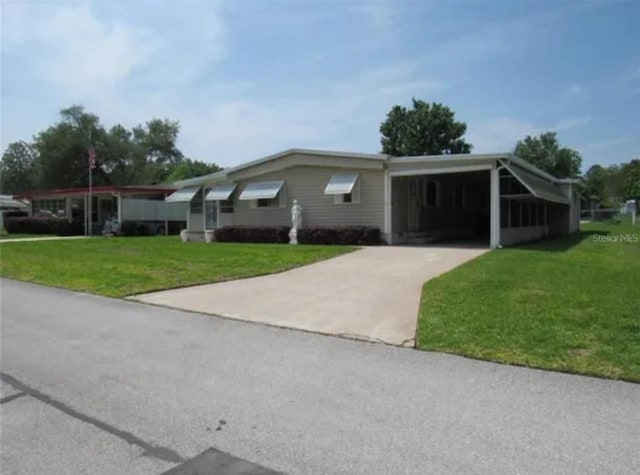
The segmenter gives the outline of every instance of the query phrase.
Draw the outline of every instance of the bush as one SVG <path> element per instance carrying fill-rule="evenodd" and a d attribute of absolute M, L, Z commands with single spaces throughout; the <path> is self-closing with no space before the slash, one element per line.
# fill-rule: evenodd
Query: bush
<path fill-rule="evenodd" d="M 216 241 L 225 242 L 260 243 L 288 243 L 290 239 L 288 235 L 290 228 L 285 226 L 225 226 L 215 230 L 215 237 Z"/>
<path fill-rule="evenodd" d="M 305 227 L 298 230 L 298 241 L 303 244 L 325 244 L 348 245 L 374 245 L 380 243 L 380 232 L 378 228 L 362 226 L 345 226 L 341 227 Z"/>
<path fill-rule="evenodd" d="M 47 217 L 12 217 L 5 220 L 5 228 L 9 234 L 51 234 L 64 236 L 75 235 L 84 235 L 84 230 L 83 223 L 78 221 L 70 221 L 65 218 Z"/>

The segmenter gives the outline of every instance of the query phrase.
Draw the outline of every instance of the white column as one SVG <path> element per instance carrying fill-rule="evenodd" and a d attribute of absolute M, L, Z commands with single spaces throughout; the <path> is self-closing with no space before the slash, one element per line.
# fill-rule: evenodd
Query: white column
<path fill-rule="evenodd" d="M 392 207 L 391 198 L 392 194 L 391 193 L 392 179 L 390 175 L 388 170 L 385 170 L 384 183 L 384 232 L 386 235 L 388 244 L 392 244 L 392 228 L 391 224 L 392 218 L 391 216 L 392 212 L 391 205 Z"/>
<path fill-rule="evenodd" d="M 70 197 L 65 197 L 65 215 L 67 220 L 71 220 L 72 218 L 72 198 Z"/>
<path fill-rule="evenodd" d="M 121 194 L 118 191 L 117 196 L 117 221 L 122 224 L 123 210 L 123 203 Z"/>
<path fill-rule="evenodd" d="M 490 172 L 490 247 L 493 249 L 498 248 L 500 244 L 500 200 L 499 196 L 500 192 L 499 185 L 499 169 L 494 165 Z"/>

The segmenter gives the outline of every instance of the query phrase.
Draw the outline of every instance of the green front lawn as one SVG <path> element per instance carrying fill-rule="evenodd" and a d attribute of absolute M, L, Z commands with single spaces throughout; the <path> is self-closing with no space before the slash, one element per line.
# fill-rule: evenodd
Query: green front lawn
<path fill-rule="evenodd" d="M 582 226 L 583 231 L 580 235 L 493 251 L 426 283 L 423 288 L 416 345 L 421 349 L 447 352 L 494 361 L 640 382 L 640 243 L 602 242 L 604 234 L 610 234 L 610 239 L 621 234 L 640 236 L 640 226 L 595 224 Z"/>
<path fill-rule="evenodd" d="M 90 239 L 13 243 L 0 247 L 0 276 L 15 279 L 104 295 L 118 297 L 157 290 L 254 276 L 282 271 L 349 252 L 353 248 L 338 246 L 214 243 L 182 243 L 177 235 L 129 238 L 94 238 Z"/>

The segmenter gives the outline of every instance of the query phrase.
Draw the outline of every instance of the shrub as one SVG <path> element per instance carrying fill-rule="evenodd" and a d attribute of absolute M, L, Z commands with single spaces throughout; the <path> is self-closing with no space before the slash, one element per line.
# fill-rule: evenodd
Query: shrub
<path fill-rule="evenodd" d="M 345 226 L 341 227 L 305 227 L 298 230 L 298 241 L 303 244 L 329 244 L 352 245 L 374 245 L 380 243 L 380 232 L 378 228 L 362 226 Z"/>
<path fill-rule="evenodd" d="M 261 243 L 288 243 L 290 239 L 288 235 L 290 228 L 285 226 L 225 226 L 215 230 L 215 241 L 226 242 Z"/>
<path fill-rule="evenodd" d="M 5 228 L 9 234 L 52 234 L 64 236 L 73 235 L 84 235 L 84 228 L 83 223 L 78 221 L 70 221 L 65 218 L 49 217 L 12 217 L 5 220 Z"/>

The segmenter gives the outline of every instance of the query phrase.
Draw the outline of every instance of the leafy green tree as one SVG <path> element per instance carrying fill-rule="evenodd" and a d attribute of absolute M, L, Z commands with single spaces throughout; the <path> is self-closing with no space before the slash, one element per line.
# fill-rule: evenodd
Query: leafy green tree
<path fill-rule="evenodd" d="M 84 111 L 83 107 L 76 105 L 65 109 L 60 112 L 61 120 L 35 136 L 34 146 L 38 154 L 38 181 L 39 187 L 45 189 L 84 186 L 88 185 L 88 149 L 91 144 L 95 144 L 97 153 L 97 165 L 93 172 L 95 185 L 110 184 L 110 178 L 102 169 L 100 161 L 106 139 L 106 133 L 97 116 Z"/>
<path fill-rule="evenodd" d="M 9 144 L 2 157 L 0 164 L 0 189 L 3 194 L 15 194 L 21 192 L 34 190 L 37 186 L 37 155 L 32 145 L 23 141 L 18 141 Z"/>
<path fill-rule="evenodd" d="M 429 103 L 413 98 L 411 110 L 399 105 L 393 107 L 380 127 L 382 149 L 383 153 L 395 156 L 413 156 L 470 153 L 472 148 L 464 139 L 467 127 L 465 123 L 456 121 L 453 112 L 447 106 L 437 103 Z"/>
<path fill-rule="evenodd" d="M 91 145 L 96 149 L 96 167 L 93 171 L 94 184 L 136 185 L 141 184 L 154 184 L 166 182 L 169 176 L 206 174 L 219 168 L 215 165 L 207 165 L 201 162 L 185 159 L 176 144 L 180 128 L 178 121 L 153 119 L 130 130 L 118 124 L 106 130 L 96 115 L 86 112 L 82 106 L 75 105 L 61 111 L 59 121 L 36 135 L 34 140 L 37 174 L 35 181 L 41 189 L 84 186 L 88 184 L 88 150 Z"/>
<path fill-rule="evenodd" d="M 166 178 L 164 182 L 171 183 L 176 181 L 194 177 L 201 176 L 217 172 L 222 168 L 215 164 L 210 164 L 200 161 L 188 159 L 185 159 L 173 169 Z"/>
<path fill-rule="evenodd" d="M 572 149 L 560 146 L 555 132 L 547 132 L 536 137 L 528 136 L 516 144 L 514 151 L 516 155 L 543 170 L 559 178 L 575 178 L 579 176 L 582 162 L 582 157 L 578 152 Z"/>
<path fill-rule="evenodd" d="M 589 168 L 584 177 L 585 187 L 584 193 L 587 198 L 591 200 L 594 200 L 602 204 L 606 202 L 608 197 L 607 187 L 609 175 L 606 169 L 601 166 L 596 164 Z"/>
<path fill-rule="evenodd" d="M 625 199 L 635 199 L 638 204 L 640 201 L 640 158 L 631 160 L 628 164 L 623 165 L 625 180 Z"/>

